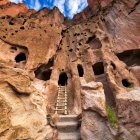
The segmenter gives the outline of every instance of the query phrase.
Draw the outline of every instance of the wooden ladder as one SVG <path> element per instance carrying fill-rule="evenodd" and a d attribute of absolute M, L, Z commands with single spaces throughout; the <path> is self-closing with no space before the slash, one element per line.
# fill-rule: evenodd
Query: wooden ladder
<path fill-rule="evenodd" d="M 58 94 L 55 108 L 55 113 L 60 114 L 68 115 L 66 114 L 68 114 L 67 107 L 67 93 L 66 86 L 59 86 L 58 89 Z"/>

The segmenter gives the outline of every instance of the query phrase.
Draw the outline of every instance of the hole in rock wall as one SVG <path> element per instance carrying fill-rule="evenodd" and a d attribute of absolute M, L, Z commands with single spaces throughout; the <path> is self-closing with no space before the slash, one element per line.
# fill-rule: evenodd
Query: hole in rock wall
<path fill-rule="evenodd" d="M 15 24 L 11 21 L 10 20 L 9 25 L 13 25 Z"/>
<path fill-rule="evenodd" d="M 21 26 L 20 29 L 23 30 L 25 29 L 24 26 Z"/>
<path fill-rule="evenodd" d="M 86 43 L 88 44 L 93 41 L 96 37 L 94 34 L 93 36 L 89 37 Z"/>
<path fill-rule="evenodd" d="M 7 64 L 14 67 L 15 68 L 21 68 L 21 69 L 25 67 L 28 57 L 28 50 L 25 46 L 21 46 L 13 44 L 9 44 L 7 50 L 8 48 L 7 52 L 8 51 L 6 55 L 6 58 L 9 57 L 9 60 L 12 62 L 9 64 Z"/>
<path fill-rule="evenodd" d="M 59 76 L 58 85 L 64 86 L 68 84 L 67 83 L 68 78 L 66 73 L 64 72 L 62 72 Z"/>
<path fill-rule="evenodd" d="M 46 80 L 50 80 L 51 75 L 52 71 L 51 69 L 46 69 L 45 66 L 46 65 L 42 66 L 38 69 L 35 71 L 35 77 L 41 80 L 48 81 Z"/>
<path fill-rule="evenodd" d="M 9 49 L 17 51 L 17 47 L 15 46 L 13 46 Z"/>
<path fill-rule="evenodd" d="M 111 61 L 111 65 L 114 70 L 116 69 L 116 65 L 112 62 Z"/>
<path fill-rule="evenodd" d="M 140 73 L 139 75 L 140 71 L 140 49 L 134 49 L 132 50 L 128 50 L 121 53 L 119 53 L 117 54 L 118 58 L 122 61 L 127 65 L 129 70 L 133 73 L 140 83 Z"/>
<path fill-rule="evenodd" d="M 15 61 L 18 63 L 22 61 L 26 61 L 26 54 L 24 53 L 20 53 L 15 57 Z"/>
<path fill-rule="evenodd" d="M 101 82 L 103 85 L 105 95 L 107 104 L 113 107 L 117 106 L 116 105 L 115 100 L 115 96 L 114 98 L 113 92 L 111 88 L 107 78 L 104 72 L 104 69 L 103 62 L 99 62 L 97 63 L 96 63 L 92 66 L 94 74 L 95 74 L 95 81 L 97 82 Z M 114 68 L 114 65 L 113 66 Z"/>
<path fill-rule="evenodd" d="M 4 19 L 7 17 L 4 16 L 0 18 Z"/>
<path fill-rule="evenodd" d="M 73 50 L 74 49 L 69 49 L 69 52 L 72 52 Z"/>
<path fill-rule="evenodd" d="M 41 77 L 40 76 L 41 79 L 47 81 L 48 79 L 49 81 L 51 76 L 52 70 L 48 69 L 50 70 L 43 71 Z"/>
<path fill-rule="evenodd" d="M 52 71 L 52 68 L 54 61 L 52 58 L 51 61 L 50 59 L 47 65 L 44 65 L 44 64 L 39 67 L 34 73 L 35 73 L 35 77 L 41 80 L 48 81 L 46 80 L 50 80 Z"/>
<path fill-rule="evenodd" d="M 132 86 L 132 85 L 127 79 L 123 79 L 122 82 L 123 86 L 129 88 L 133 87 Z"/>
<path fill-rule="evenodd" d="M 92 49 L 98 49 L 102 47 L 101 41 L 97 38 L 96 37 L 94 34 L 92 37 L 89 37 L 86 43 L 90 45 Z"/>
<path fill-rule="evenodd" d="M 92 66 L 94 74 L 97 75 L 105 74 L 104 73 L 104 69 L 103 62 L 99 62 L 97 63 L 96 63 Z"/>
<path fill-rule="evenodd" d="M 134 50 L 128 50 L 121 53 L 118 53 L 117 55 L 119 59 L 125 63 L 128 67 L 134 65 L 140 65 L 140 49 L 136 49 Z"/>
<path fill-rule="evenodd" d="M 77 67 L 79 75 L 79 77 L 83 77 L 84 73 L 84 71 L 82 65 L 78 64 Z"/>
<path fill-rule="evenodd" d="M 101 74 L 103 75 L 97 76 L 95 78 L 96 83 L 97 82 L 101 82 L 103 85 L 105 95 L 107 104 L 113 107 L 117 106 L 116 105 L 115 100 L 115 96 L 114 98 L 113 92 L 111 88 L 107 78 L 105 74 Z"/>

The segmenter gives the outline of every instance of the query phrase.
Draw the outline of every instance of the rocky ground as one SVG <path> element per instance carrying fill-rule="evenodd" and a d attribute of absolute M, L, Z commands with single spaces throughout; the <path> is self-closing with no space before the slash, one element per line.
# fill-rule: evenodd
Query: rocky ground
<path fill-rule="evenodd" d="M 56 7 L 52 10 L 45 8 L 37 12 L 33 10 L 28 10 L 25 4 L 15 4 L 4 0 L 0 2 L 0 140 L 40 140 L 57 140 L 57 130 L 55 126 L 49 125 L 51 124 L 47 118 L 48 113 L 57 121 L 54 111 L 58 89 L 58 85 L 67 85 L 68 103 L 68 114 L 81 116 L 81 139 L 86 140 L 140 140 L 140 111 L 139 107 L 140 101 L 139 89 L 140 79 L 140 4 L 139 0 L 124 0 L 108 1 L 104 0 L 100 1 L 95 1 L 89 0 L 89 6 L 83 12 L 78 14 L 71 21 L 65 18 Z M 115 121 L 110 121 L 113 114 L 116 114 Z M 112 111 L 108 112 L 108 106 Z"/>

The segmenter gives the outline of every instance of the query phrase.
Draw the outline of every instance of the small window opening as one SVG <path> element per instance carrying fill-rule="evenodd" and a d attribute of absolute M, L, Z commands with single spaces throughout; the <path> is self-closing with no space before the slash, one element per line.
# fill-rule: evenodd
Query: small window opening
<path fill-rule="evenodd" d="M 10 20 L 9 25 L 13 25 L 15 24 L 11 21 Z"/>
<path fill-rule="evenodd" d="M 26 56 L 25 53 L 21 53 L 19 54 L 15 57 L 15 61 L 18 63 L 22 61 L 25 61 L 26 60 Z"/>
<path fill-rule="evenodd" d="M 17 49 L 17 47 L 15 46 L 11 46 L 13 47 L 9 48 L 16 51 Z"/>
<path fill-rule="evenodd" d="M 23 30 L 25 29 L 24 26 L 21 26 L 20 29 Z"/>
<path fill-rule="evenodd" d="M 94 34 L 93 36 L 89 37 L 86 43 L 88 44 L 89 43 L 93 41 L 96 37 Z"/>
<path fill-rule="evenodd" d="M 79 41 L 79 46 L 81 46 L 82 45 Z"/>
<path fill-rule="evenodd" d="M 123 79 L 122 82 L 123 86 L 129 88 L 133 87 L 132 86 L 132 85 L 127 79 Z"/>
<path fill-rule="evenodd" d="M 95 64 L 92 66 L 92 67 L 95 75 L 99 75 L 104 74 L 104 69 L 103 62 L 99 62 Z"/>
<path fill-rule="evenodd" d="M 92 49 L 100 49 L 102 46 L 101 41 L 97 38 L 96 37 L 94 34 L 92 37 L 89 37 L 86 43 L 90 45 Z"/>
<path fill-rule="evenodd" d="M 112 62 L 111 61 L 111 65 L 115 71 L 116 68 L 116 65 Z"/>
<path fill-rule="evenodd" d="M 45 81 L 50 80 L 51 75 L 52 71 L 51 69 L 47 69 L 49 70 L 39 71 L 41 70 L 37 71 L 39 70 L 35 71 L 36 78 L 41 79 L 39 80 L 44 80 Z"/>
<path fill-rule="evenodd" d="M 45 81 L 50 80 L 51 75 L 52 71 L 53 70 L 49 69 L 47 70 L 42 72 L 42 75 L 38 78 Z"/>
<path fill-rule="evenodd" d="M 84 71 L 82 65 L 78 64 L 77 67 L 79 75 L 79 77 L 83 77 L 84 73 Z"/>
<path fill-rule="evenodd" d="M 2 19 L 5 19 L 5 16 L 3 16 Z"/>
<path fill-rule="evenodd" d="M 73 50 L 74 49 L 69 49 L 69 52 L 72 52 Z"/>
<path fill-rule="evenodd" d="M 46 80 L 50 80 L 52 71 L 53 64 L 54 62 L 54 58 L 50 58 L 52 59 L 49 59 L 48 64 L 44 64 L 39 67 L 34 73 L 35 73 L 35 77 L 41 80 L 48 81 Z"/>
<path fill-rule="evenodd" d="M 68 78 L 66 73 L 64 72 L 60 74 L 58 82 L 58 85 L 64 86 L 68 84 L 67 83 Z"/>
<path fill-rule="evenodd" d="M 49 69 L 45 67 L 47 66 L 43 65 L 42 66 L 38 68 L 35 72 L 35 77 L 41 80 L 48 81 L 46 80 L 50 80 L 52 71 L 53 70 L 49 68 Z"/>

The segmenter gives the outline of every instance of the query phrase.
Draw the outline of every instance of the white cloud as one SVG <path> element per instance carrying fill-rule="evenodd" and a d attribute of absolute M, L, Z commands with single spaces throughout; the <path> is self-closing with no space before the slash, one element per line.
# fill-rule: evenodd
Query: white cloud
<path fill-rule="evenodd" d="M 16 3 L 20 3 L 24 0 L 9 0 L 12 2 Z"/>
<path fill-rule="evenodd" d="M 87 0 L 42 0 L 42 2 L 41 4 L 39 0 L 28 0 L 28 7 L 31 9 L 39 10 L 43 7 L 50 6 L 50 3 L 54 3 L 54 5 L 58 7 L 63 14 L 71 18 L 77 13 L 81 12 L 87 5 Z M 20 3 L 24 0 L 10 0 L 11 2 Z M 52 8 L 51 6 L 50 8 Z"/>
<path fill-rule="evenodd" d="M 87 5 L 87 0 L 55 0 L 55 1 L 54 5 L 57 6 L 64 15 L 68 15 L 71 19 L 72 18 L 74 14 L 75 14 L 82 11 Z M 67 10 L 68 11 L 65 11 L 65 7 Z"/>
<path fill-rule="evenodd" d="M 67 6 L 69 11 L 70 18 L 71 17 L 75 14 L 76 14 L 78 10 L 79 0 L 70 0 L 67 2 Z"/>
<path fill-rule="evenodd" d="M 64 12 L 64 5 L 66 0 L 55 0 L 54 5 L 58 7 L 63 14 Z"/>
<path fill-rule="evenodd" d="M 34 9 L 36 10 L 40 10 L 41 6 L 41 5 L 38 0 L 36 0 L 34 4 Z"/>

